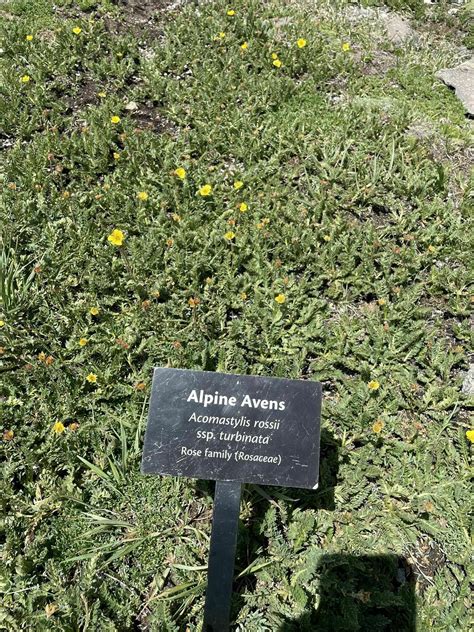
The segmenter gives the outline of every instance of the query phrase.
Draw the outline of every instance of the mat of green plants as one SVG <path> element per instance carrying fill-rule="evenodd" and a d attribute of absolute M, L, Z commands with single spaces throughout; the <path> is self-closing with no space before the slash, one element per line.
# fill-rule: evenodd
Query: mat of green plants
<path fill-rule="evenodd" d="M 0 356 L 3 483 L 0 629 L 43 631 L 200 631 L 202 623 L 213 500 L 212 482 L 140 475 L 140 459 L 154 365 L 322 381 L 323 397 L 320 487 L 316 492 L 250 485 L 243 490 L 232 609 L 233 631 L 462 632 L 469 630 L 469 438 L 468 398 L 461 388 L 468 368 L 471 306 L 472 125 L 455 93 L 434 75 L 469 58 L 473 39 L 467 4 L 392 1 L 388 7 L 340 1 L 137 2 L 130 0 L 13 0 L 0 2 L 1 54 Z M 381 8 L 403 17 L 411 29 L 408 37 L 389 36 Z"/>

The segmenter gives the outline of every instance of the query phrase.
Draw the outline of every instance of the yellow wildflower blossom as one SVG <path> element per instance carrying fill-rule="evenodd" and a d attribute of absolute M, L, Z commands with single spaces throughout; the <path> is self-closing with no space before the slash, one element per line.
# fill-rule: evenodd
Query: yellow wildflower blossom
<path fill-rule="evenodd" d="M 235 15 L 235 10 L 231 9 L 227 11 L 227 15 L 232 17 L 233 16 Z"/>
<path fill-rule="evenodd" d="M 89 373 L 86 377 L 86 380 L 90 383 L 96 383 L 97 381 L 97 375 L 93 373 Z"/>
<path fill-rule="evenodd" d="M 182 167 L 178 167 L 174 172 L 175 175 L 182 180 L 184 180 L 186 177 L 186 170 Z"/>
<path fill-rule="evenodd" d="M 120 230 L 118 229 L 114 229 L 110 235 L 108 237 L 108 241 L 112 244 L 116 246 L 122 246 L 122 245 L 124 241 L 125 237 L 124 233 Z"/>
<path fill-rule="evenodd" d="M 79 346 L 83 347 L 84 346 L 88 343 L 88 340 L 85 338 L 80 338 L 79 341 Z"/>
<path fill-rule="evenodd" d="M 277 59 L 276 58 L 273 62 L 273 64 L 275 67 L 279 68 L 283 65 L 282 64 L 281 60 Z"/>
<path fill-rule="evenodd" d="M 117 115 L 113 115 L 110 120 L 112 124 L 116 124 L 120 123 L 121 120 L 119 116 Z"/>
<path fill-rule="evenodd" d="M 75 26 L 72 30 L 72 31 L 75 35 L 79 35 L 82 31 L 82 30 L 79 26 Z"/>
<path fill-rule="evenodd" d="M 147 201 L 149 196 L 148 193 L 144 191 L 141 191 L 137 193 L 137 198 L 141 201 Z"/>
<path fill-rule="evenodd" d="M 27 35 L 26 35 L 25 39 L 28 41 L 32 41 L 33 39 L 33 35 L 29 34 Z"/>
<path fill-rule="evenodd" d="M 372 427 L 373 432 L 377 434 L 380 433 L 384 426 L 384 422 L 382 420 L 378 419 L 374 422 L 374 423 Z"/>
<path fill-rule="evenodd" d="M 346 42 L 342 44 L 342 49 L 345 53 L 346 52 L 350 51 L 351 48 L 349 43 Z"/>
<path fill-rule="evenodd" d="M 239 190 L 244 185 L 243 181 L 237 180 L 233 183 L 233 186 L 235 190 Z"/>
<path fill-rule="evenodd" d="M 242 43 L 240 47 L 241 47 L 242 50 L 247 50 L 248 48 L 248 41 L 247 43 L 246 41 Z"/>
<path fill-rule="evenodd" d="M 204 184 L 198 191 L 199 195 L 205 197 L 210 195 L 212 191 L 212 186 L 209 184 Z"/>
<path fill-rule="evenodd" d="M 10 428 L 9 430 L 5 430 L 3 434 L 3 440 L 6 441 L 11 441 L 14 437 L 14 433 Z"/>
<path fill-rule="evenodd" d="M 25 74 L 20 79 L 21 82 L 24 83 L 28 83 L 30 80 L 31 79 L 29 75 Z"/>
<path fill-rule="evenodd" d="M 467 430 L 465 434 L 466 434 L 466 438 L 472 443 L 474 443 L 474 429 L 470 429 L 472 430 Z"/>
<path fill-rule="evenodd" d="M 242 212 L 246 212 L 248 209 L 248 205 L 244 202 L 242 202 L 239 206 L 239 210 Z"/>
<path fill-rule="evenodd" d="M 224 236 L 225 239 L 230 241 L 230 240 L 234 239 L 236 235 L 235 234 L 233 231 L 229 231 L 225 233 Z"/>
<path fill-rule="evenodd" d="M 56 434 L 60 434 L 64 432 L 65 431 L 65 427 L 62 422 L 59 422 L 59 421 L 54 424 L 52 429 Z"/>
<path fill-rule="evenodd" d="M 307 44 L 307 40 L 303 38 L 299 38 L 297 41 L 297 45 L 299 49 L 304 48 Z"/>
<path fill-rule="evenodd" d="M 275 297 L 275 301 L 279 304 L 283 304 L 286 300 L 286 298 L 284 294 L 280 293 Z"/>
<path fill-rule="evenodd" d="M 89 313 L 93 316 L 97 316 L 99 314 L 100 310 L 97 306 L 94 306 L 90 308 Z"/>
<path fill-rule="evenodd" d="M 380 387 L 380 383 L 376 380 L 371 380 L 367 385 L 369 389 L 375 391 L 379 389 Z"/>

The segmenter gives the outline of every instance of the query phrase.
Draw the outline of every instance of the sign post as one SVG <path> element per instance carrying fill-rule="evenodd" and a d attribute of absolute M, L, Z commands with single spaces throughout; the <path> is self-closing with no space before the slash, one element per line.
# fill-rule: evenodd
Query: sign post
<path fill-rule="evenodd" d="M 157 367 L 154 372 L 150 404 L 142 458 L 142 473 L 182 476 L 216 481 L 203 632 L 228 632 L 241 491 L 242 484 L 247 482 L 268 485 L 316 489 L 318 484 L 321 398 L 322 384 L 307 380 L 292 380 Z"/>
<path fill-rule="evenodd" d="M 230 481 L 217 481 L 214 499 L 214 508 L 208 567 L 208 583 L 206 593 L 203 632 L 226 632 L 229 628 L 229 623 L 235 555 L 237 541 L 238 523 L 240 508 L 241 484 Z"/>

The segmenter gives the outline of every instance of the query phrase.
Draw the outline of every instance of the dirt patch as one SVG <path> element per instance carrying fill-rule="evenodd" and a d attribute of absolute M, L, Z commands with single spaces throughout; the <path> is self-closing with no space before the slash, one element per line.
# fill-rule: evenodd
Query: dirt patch
<path fill-rule="evenodd" d="M 130 116 L 135 122 L 138 129 L 152 131 L 159 133 L 167 133 L 173 136 L 177 135 L 179 130 L 178 126 L 164 117 L 157 106 L 156 106 L 151 102 L 147 102 L 144 104 L 138 104 L 138 108 L 132 112 Z"/>
<path fill-rule="evenodd" d="M 163 37 L 163 31 L 159 24 L 160 20 L 165 12 L 169 11 L 173 4 L 172 0 L 117 0 L 113 3 L 121 10 L 121 16 L 113 19 L 106 17 L 103 20 L 104 26 L 108 32 L 116 35 L 123 34 L 131 34 L 141 41 L 148 41 Z"/>
<path fill-rule="evenodd" d="M 66 97 L 65 100 L 68 108 L 74 112 L 78 111 L 91 104 L 96 104 L 99 99 L 97 94 L 100 90 L 94 81 L 85 78 L 79 85 L 76 94 Z"/>

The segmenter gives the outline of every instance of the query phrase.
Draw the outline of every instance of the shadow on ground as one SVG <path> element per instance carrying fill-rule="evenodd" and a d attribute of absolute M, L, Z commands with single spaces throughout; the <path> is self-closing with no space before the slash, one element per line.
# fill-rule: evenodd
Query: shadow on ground
<path fill-rule="evenodd" d="M 359 556 L 340 554 L 324 555 L 319 565 L 320 585 L 320 604 L 314 611 L 306 612 L 297 619 L 288 619 L 279 627 L 277 632 L 416 632 L 416 604 L 412 571 L 405 558 L 390 554 Z"/>

